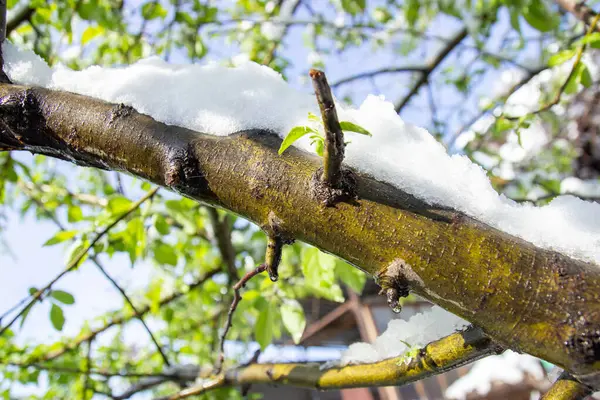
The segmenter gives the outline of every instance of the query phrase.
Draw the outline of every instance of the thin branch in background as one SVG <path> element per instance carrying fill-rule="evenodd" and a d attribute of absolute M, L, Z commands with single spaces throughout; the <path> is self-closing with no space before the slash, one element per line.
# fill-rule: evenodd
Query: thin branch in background
<path fill-rule="evenodd" d="M 261 264 L 261 265 L 245 274 L 233 287 L 234 291 L 234 298 L 228 312 L 226 324 L 220 338 L 219 355 L 215 368 L 215 374 L 219 374 L 222 368 L 225 356 L 224 351 L 225 340 L 228 332 L 231 327 L 233 314 L 235 311 L 241 299 L 240 290 L 241 288 L 245 287 L 246 283 L 255 276 L 260 274 L 266 270 L 266 264 Z"/>
<path fill-rule="evenodd" d="M 235 262 L 235 256 L 236 256 L 231 239 L 230 223 L 230 219 L 228 215 L 226 215 L 221 219 L 217 210 L 213 207 L 207 207 L 208 212 L 213 230 L 215 240 L 221 254 L 221 257 L 226 267 L 230 283 L 236 282 L 239 278 Z"/>
<path fill-rule="evenodd" d="M 161 356 L 165 365 L 170 366 L 171 364 L 167 356 L 153 333 L 143 318 L 131 299 L 124 290 L 107 272 L 99 262 L 95 260 L 93 260 L 95 264 L 99 270 L 105 277 L 120 293 L 127 303 L 132 309 L 136 317 L 141 323 L 151 339 L 157 350 Z"/>
<path fill-rule="evenodd" d="M 542 400 L 577 400 L 582 399 L 593 393 L 593 389 L 579 382 L 566 372 L 563 372 L 553 384 L 549 391 L 543 395 Z"/>
<path fill-rule="evenodd" d="M 409 72 L 415 72 L 426 73 L 428 66 L 403 66 L 401 67 L 387 67 L 374 70 L 370 71 L 363 72 L 343 78 L 330 85 L 334 89 L 338 87 L 361 79 L 370 78 L 384 74 L 400 73 Z"/>
<path fill-rule="evenodd" d="M 464 27 L 457 33 L 435 57 L 432 61 L 427 64 L 427 68 L 423 71 L 421 71 L 420 76 L 415 85 L 411 88 L 409 92 L 403 99 L 399 101 L 395 107 L 397 113 L 401 113 L 404 108 L 419 91 L 422 86 L 428 81 L 430 76 L 434 71 L 455 48 L 468 36 L 468 31 L 466 27 Z"/>
<path fill-rule="evenodd" d="M 272 38 L 271 42 L 270 47 L 265 57 L 262 61 L 262 65 L 270 65 L 276 57 L 276 53 L 278 48 L 282 42 L 289 30 L 289 25 L 284 25 L 276 38 Z M 299 6 L 301 2 L 300 0 L 282 0 L 279 5 L 280 13 L 283 8 L 287 9 L 283 12 L 289 15 L 285 17 L 293 17 Z M 275 20 L 278 18 L 270 18 L 271 20 Z"/>
<path fill-rule="evenodd" d="M 84 342 L 115 326 L 123 324 L 135 318 L 143 316 L 151 310 L 150 305 L 146 305 L 139 309 L 138 316 L 132 313 L 119 315 L 112 318 L 101 327 L 79 335 L 75 338 L 64 343 L 62 347 L 55 348 L 47 353 L 41 355 L 27 360 L 31 363 L 36 363 L 47 362 L 55 359 L 70 351 L 79 347 Z M 180 290 L 172 293 L 161 299 L 158 303 L 158 309 L 182 297 L 201 286 L 215 275 L 221 272 L 220 267 L 207 272 L 201 277 L 194 282 Z"/>
<path fill-rule="evenodd" d="M 43 371 L 63 373 L 63 374 L 82 375 L 87 374 L 101 376 L 108 379 L 117 377 L 122 378 L 135 378 L 158 377 L 163 377 L 168 378 L 169 374 L 159 373 L 146 373 L 123 371 L 113 371 L 101 369 L 96 369 L 92 368 L 88 369 L 75 368 L 70 366 L 54 365 L 46 365 L 35 363 L 20 363 L 12 362 L 4 363 L 0 360 L 0 364 L 11 366 L 21 369 L 27 369 L 32 368 Z"/>
<path fill-rule="evenodd" d="M 551 102 L 536 110 L 528 113 L 523 116 L 532 115 L 536 115 L 543 112 L 547 111 L 559 103 L 566 88 L 570 82 L 574 77 L 579 65 L 580 65 L 583 54 L 587 47 L 587 44 L 582 44 L 578 49 L 576 55 L 575 60 L 569 73 L 567 77 L 552 101 Z M 587 32 L 586 36 L 591 34 L 596 28 L 598 21 L 600 18 L 600 13 L 594 17 L 594 18 Z M 515 117 L 517 116 L 509 116 L 503 115 L 503 118 L 514 121 L 518 120 L 524 116 Z"/>
<path fill-rule="evenodd" d="M 494 102 L 497 104 L 505 101 L 519 89 L 532 80 L 536 76 L 550 67 L 544 66 L 534 70 L 533 70 L 513 85 L 502 95 Z M 447 148 L 451 149 L 454 145 L 458 137 L 484 116 L 492 112 L 494 107 L 489 107 L 481 110 L 468 121 L 455 131 L 447 143 Z"/>
<path fill-rule="evenodd" d="M 121 173 L 117 172 L 115 172 L 115 176 L 117 189 L 118 193 L 124 196 L 126 196 L 122 181 L 121 177 Z"/>
<path fill-rule="evenodd" d="M 164 363 L 168 366 L 170 365 L 168 358 L 147 324 L 141 316 L 138 310 L 124 290 L 108 273 L 95 256 L 90 256 L 90 260 L 95 264 L 98 269 L 105 277 L 120 293 L 127 303 L 132 309 L 138 319 L 146 330 L 157 349 L 163 359 Z M 46 215 L 51 219 L 60 230 L 65 231 L 66 227 L 58 219 L 54 213 L 50 212 L 40 200 L 33 194 L 33 186 L 41 192 L 41 189 L 32 182 L 32 187 L 26 186 L 30 197 L 42 211 Z M 3 317 L 13 311 L 26 301 L 30 297 L 27 297 L 20 301 L 18 305 L 13 307 L 0 317 L 0 322 Z M 119 177 L 118 172 L 116 177 Z"/>
<path fill-rule="evenodd" d="M 82 400 L 88 400 L 87 396 L 87 392 L 90 387 L 90 378 L 92 366 L 91 365 L 92 363 L 91 358 L 93 343 L 94 339 L 92 337 L 88 342 L 88 347 L 86 356 L 85 371 L 83 379 L 84 379 L 82 391 Z"/>
<path fill-rule="evenodd" d="M 342 173 L 341 169 L 344 156 L 344 150 L 345 146 L 343 133 L 338 118 L 332 94 L 325 75 L 322 71 L 311 69 L 309 73 L 311 78 L 319 106 L 322 116 L 325 135 L 323 158 L 323 172 L 320 180 L 332 188 L 341 188 Z"/>
<path fill-rule="evenodd" d="M 28 5 L 21 8 L 20 10 L 16 11 L 13 17 L 7 21 L 6 26 L 6 37 L 9 37 L 12 32 L 18 28 L 22 24 L 25 22 L 30 22 L 35 12 L 35 8 Z"/>
<path fill-rule="evenodd" d="M 110 230 L 136 210 L 145 202 L 150 199 L 156 194 L 160 187 L 156 187 L 147 193 L 139 200 L 132 205 L 111 223 L 99 232 L 89 244 L 86 248 L 82 249 L 79 254 L 70 261 L 65 269 L 41 289 L 37 290 L 32 296 L 31 300 L 15 315 L 13 319 L 0 330 L 0 336 L 10 328 L 19 317 L 35 303 L 40 300 L 45 293 L 50 291 L 53 285 L 64 276 L 78 267 L 80 262 L 84 258 L 97 242 L 105 236 Z"/>
<path fill-rule="evenodd" d="M 433 92 L 432 83 L 428 80 L 426 87 L 427 87 L 428 101 L 431 114 L 431 119 L 436 132 L 438 130 L 440 123 L 438 116 L 436 103 L 435 102 L 435 97 Z"/>

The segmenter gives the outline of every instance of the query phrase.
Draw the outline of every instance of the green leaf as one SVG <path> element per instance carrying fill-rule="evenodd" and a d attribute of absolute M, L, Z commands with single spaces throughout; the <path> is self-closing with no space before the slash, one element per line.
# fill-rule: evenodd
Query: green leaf
<path fill-rule="evenodd" d="M 303 308 L 297 300 L 289 299 L 284 302 L 280 309 L 282 318 L 283 325 L 293 338 L 295 344 L 299 343 L 306 325 L 306 321 Z"/>
<path fill-rule="evenodd" d="M 109 200 L 107 208 L 110 213 L 114 215 L 121 214 L 125 212 L 130 208 L 132 204 L 131 200 L 128 199 L 122 196 L 118 196 L 113 198 Z"/>
<path fill-rule="evenodd" d="M 66 260 L 67 265 L 71 265 L 75 260 L 81 257 L 76 266 L 80 266 L 88 257 L 87 250 L 88 245 L 89 247 L 89 242 L 86 238 L 85 240 L 79 239 L 73 243 L 69 250 L 67 254 L 67 262 Z M 84 252 L 86 253 L 82 256 L 83 251 Z"/>
<path fill-rule="evenodd" d="M 279 156 L 289 147 L 295 142 L 302 137 L 309 133 L 319 133 L 311 127 L 305 126 L 299 126 L 291 129 L 283 141 L 278 151 Z"/>
<path fill-rule="evenodd" d="M 68 222 L 72 223 L 75 222 L 81 221 L 83 218 L 83 213 L 80 207 L 76 206 L 70 206 L 68 209 L 68 213 L 67 218 L 68 216 Z"/>
<path fill-rule="evenodd" d="M 148 20 L 152 20 L 158 18 L 165 18 L 168 13 L 166 9 L 164 9 L 162 5 L 155 1 L 144 4 L 142 7 L 142 15 L 144 19 Z"/>
<path fill-rule="evenodd" d="M 593 80 L 590 73 L 588 68 L 585 64 L 581 63 L 580 80 L 581 83 L 584 87 L 588 88 L 593 84 Z"/>
<path fill-rule="evenodd" d="M 303 273 L 305 277 L 306 285 L 316 294 L 321 297 L 340 302 L 344 300 L 341 289 L 336 283 L 335 269 L 337 260 L 334 256 L 324 253 L 313 247 L 305 247 L 302 252 L 302 256 L 301 265 Z"/>
<path fill-rule="evenodd" d="M 69 240 L 73 238 L 77 235 L 77 231 L 60 231 L 57 233 L 51 238 L 44 243 L 43 246 L 50 246 Z"/>
<path fill-rule="evenodd" d="M 317 140 L 315 143 L 315 151 L 318 156 L 323 157 L 324 151 L 324 140 Z"/>
<path fill-rule="evenodd" d="M 177 265 L 178 256 L 173 247 L 165 243 L 159 243 L 154 249 L 154 255 L 157 262 L 161 264 L 165 264 L 175 266 Z"/>
<path fill-rule="evenodd" d="M 559 52 L 553 55 L 549 58 L 548 65 L 551 67 L 556 66 L 562 64 L 567 61 L 574 57 L 576 53 L 576 49 L 568 49 Z"/>
<path fill-rule="evenodd" d="M 166 235 L 169 233 L 170 229 L 169 225 L 166 221 L 164 217 L 161 215 L 157 214 L 155 218 L 154 225 L 155 229 L 162 235 Z"/>
<path fill-rule="evenodd" d="M 341 129 L 344 131 L 349 131 L 365 135 L 372 136 L 372 134 L 368 131 L 362 127 L 358 125 L 348 121 L 344 121 L 340 122 Z"/>
<path fill-rule="evenodd" d="M 60 290 L 52 290 L 50 293 L 51 296 L 58 301 L 64 304 L 70 305 L 75 303 L 75 301 L 74 297 L 70 293 Z"/>
<path fill-rule="evenodd" d="M 265 300 L 264 302 L 257 302 L 257 307 L 260 307 L 258 319 L 257 318 L 255 329 L 255 337 L 261 348 L 263 351 L 271 342 L 273 337 L 273 333 L 274 317 L 275 311 L 271 303 Z"/>
<path fill-rule="evenodd" d="M 407 22 L 410 27 L 414 27 L 419 15 L 419 11 L 421 6 L 421 0 L 410 0 L 405 3 L 405 17 Z"/>
<path fill-rule="evenodd" d="M 520 20 L 519 19 L 520 13 L 519 15 L 519 10 L 511 7 L 510 12 L 510 23 L 514 30 L 520 34 L 521 34 Z"/>
<path fill-rule="evenodd" d="M 545 2 L 541 0 L 532 0 L 523 10 L 523 16 L 530 26 L 542 32 L 547 32 L 557 27 L 560 21 L 559 16 L 547 9 Z"/>
<path fill-rule="evenodd" d="M 600 48 L 600 32 L 593 32 L 591 33 L 586 35 L 581 39 L 575 42 L 575 45 L 589 45 L 593 48 Z"/>
<path fill-rule="evenodd" d="M 50 319 L 53 326 L 56 330 L 61 331 L 62 331 L 64 325 L 65 319 L 64 314 L 62 308 L 55 304 L 52 304 L 52 306 L 50 312 Z"/>
<path fill-rule="evenodd" d="M 345 284 L 358 294 L 360 294 L 362 291 L 366 282 L 366 274 L 362 271 L 355 267 L 341 260 L 337 260 L 335 272 L 338 278 Z"/>
<path fill-rule="evenodd" d="M 103 27 L 101 26 L 88 26 L 84 31 L 82 34 L 81 39 L 81 44 L 84 45 L 87 43 L 91 40 L 100 35 L 105 31 Z"/>
<path fill-rule="evenodd" d="M 26 319 L 33 306 L 36 302 L 34 302 L 26 307 L 23 311 L 21 315 L 20 326 L 21 327 L 23 326 Z"/>

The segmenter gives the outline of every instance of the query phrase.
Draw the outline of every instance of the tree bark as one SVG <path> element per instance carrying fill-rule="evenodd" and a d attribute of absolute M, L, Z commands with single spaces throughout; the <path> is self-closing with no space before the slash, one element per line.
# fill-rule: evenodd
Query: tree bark
<path fill-rule="evenodd" d="M 187 197 L 232 211 L 256 223 L 268 232 L 307 242 L 344 259 L 375 277 L 385 287 L 406 287 L 480 327 L 500 345 L 537 356 L 562 367 L 590 385 L 597 386 L 597 372 L 600 366 L 600 268 L 533 245 L 483 224 L 455 211 L 429 205 L 398 189 L 356 172 L 358 200 L 325 207 L 314 194 L 315 175 L 321 164 L 321 159 L 291 148 L 281 157 L 277 153 L 281 140 L 273 133 L 256 131 L 238 132 L 228 137 L 218 137 L 160 123 L 128 106 L 112 104 L 84 96 L 38 88 L 0 84 L 0 149 L 26 150 L 59 158 L 81 165 L 127 172 L 170 189 Z"/>

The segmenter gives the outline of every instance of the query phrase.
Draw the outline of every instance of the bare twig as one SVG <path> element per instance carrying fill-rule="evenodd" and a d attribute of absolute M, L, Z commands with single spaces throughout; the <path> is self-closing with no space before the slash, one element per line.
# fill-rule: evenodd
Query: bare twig
<path fill-rule="evenodd" d="M 30 307 L 36 302 L 41 299 L 43 295 L 51 289 L 53 285 L 65 275 L 78 267 L 80 262 L 100 239 L 104 237 L 112 228 L 140 207 L 139 206 L 154 196 L 159 189 L 159 186 L 150 191 L 139 200 L 130 206 L 129 209 L 124 212 L 111 223 L 99 232 L 85 249 L 81 250 L 79 254 L 70 261 L 65 269 L 53 279 L 43 288 L 38 290 L 33 294 L 31 299 L 11 321 L 0 330 L 0 336 Z"/>
<path fill-rule="evenodd" d="M 542 400 L 580 400 L 591 394 L 594 391 L 589 387 L 579 382 L 567 373 L 563 372 L 549 390 L 542 398 Z"/>
<path fill-rule="evenodd" d="M 581 61 L 584 52 L 587 47 L 587 44 L 582 44 L 578 49 L 576 55 L 575 60 L 569 73 L 563 84 L 561 86 L 552 101 L 540 108 L 524 115 L 525 116 L 530 115 L 536 115 L 543 112 L 547 111 L 559 103 L 565 90 L 573 78 Z M 600 14 L 595 16 L 587 32 L 586 36 L 592 33 L 596 28 L 598 21 L 600 18 Z M 510 116 L 502 115 L 505 119 L 514 121 L 518 120 L 524 116 L 511 116 Z"/>
<path fill-rule="evenodd" d="M 157 400 L 178 400 L 201 394 L 218 388 L 226 386 L 226 382 L 224 374 L 218 374 L 213 378 L 205 380 L 200 384 L 190 388 L 181 391 L 171 396 L 163 397 Z"/>
<path fill-rule="evenodd" d="M 260 274 L 266 270 L 266 264 L 261 264 L 261 265 L 245 274 L 233 287 L 234 291 L 234 298 L 230 307 L 227 317 L 226 325 L 220 338 L 220 344 L 219 349 L 220 353 L 215 368 L 215 374 L 220 374 L 224 360 L 224 347 L 226 336 L 232 324 L 232 317 L 241 299 L 240 289 L 244 287 L 248 281 L 255 276 Z"/>
<path fill-rule="evenodd" d="M 262 61 L 262 65 L 270 65 L 275 58 L 277 50 L 283 41 L 286 35 L 289 30 L 289 25 L 284 25 L 276 38 L 272 38 L 270 46 L 266 56 Z M 279 7 L 280 13 L 287 14 L 286 17 L 293 17 L 297 10 L 301 2 L 300 0 L 282 0 Z M 279 18 L 270 18 L 271 21 L 277 20 Z"/>
<path fill-rule="evenodd" d="M 419 79 L 404 98 L 398 102 L 395 108 L 399 114 L 412 98 L 429 79 L 429 77 L 434 71 L 455 48 L 468 36 L 468 31 L 466 27 L 460 30 L 445 46 L 435 57 L 432 61 L 427 64 L 427 68 L 423 71 L 421 71 Z"/>
<path fill-rule="evenodd" d="M 322 71 L 311 69 L 309 74 L 312 79 L 313 85 L 322 116 L 325 133 L 325 137 L 323 161 L 323 171 L 321 179 L 324 183 L 333 188 L 340 187 L 342 175 L 341 167 L 344 156 L 344 146 L 345 148 L 343 133 L 338 119 L 332 94 L 325 75 Z"/>

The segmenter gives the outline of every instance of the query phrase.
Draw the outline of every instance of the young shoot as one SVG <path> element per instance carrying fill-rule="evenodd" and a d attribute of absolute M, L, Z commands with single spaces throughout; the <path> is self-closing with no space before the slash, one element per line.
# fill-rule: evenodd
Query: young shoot
<path fill-rule="evenodd" d="M 325 138 L 323 133 L 324 129 L 322 119 L 310 112 L 308 114 L 308 120 L 313 123 L 313 126 L 317 126 L 317 129 L 310 126 L 297 126 L 291 129 L 283 141 L 278 151 L 280 155 L 295 142 L 302 137 L 308 134 L 311 141 L 311 146 L 314 146 L 316 152 L 319 156 L 323 157 L 324 142 Z M 359 133 L 363 135 L 372 136 L 370 132 L 364 128 L 354 123 L 347 121 L 341 121 L 340 124 L 342 131 Z M 347 145 L 350 142 L 346 142 Z"/>

